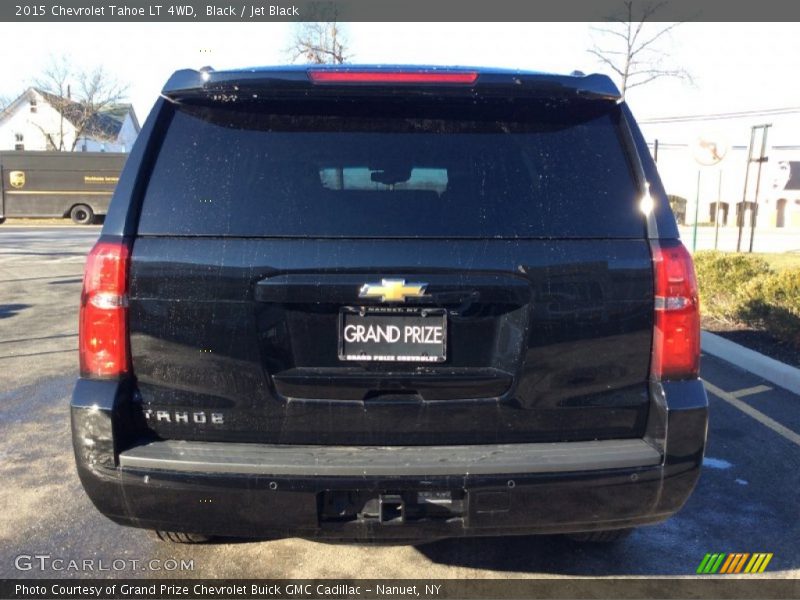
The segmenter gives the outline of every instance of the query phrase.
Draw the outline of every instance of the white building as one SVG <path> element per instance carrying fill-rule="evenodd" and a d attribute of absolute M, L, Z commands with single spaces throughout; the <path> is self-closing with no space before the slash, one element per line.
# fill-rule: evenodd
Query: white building
<path fill-rule="evenodd" d="M 53 150 L 62 147 L 68 150 L 73 148 L 82 109 L 78 103 L 53 96 L 35 88 L 29 88 L 0 113 L 0 150 Z M 140 125 L 131 104 L 116 104 L 91 118 L 74 147 L 75 151 L 129 152 L 140 130 Z M 63 107 L 62 113 L 55 106 Z"/>
<path fill-rule="evenodd" d="M 642 119 L 640 125 L 653 153 L 658 139 L 657 165 L 668 194 L 685 199 L 685 224 L 694 224 L 696 214 L 698 224 L 714 223 L 716 206 L 719 200 L 719 222 L 721 226 L 737 227 L 737 215 L 743 214 L 745 224 L 749 225 L 756 194 L 758 163 L 750 164 L 745 198 L 745 180 L 751 126 L 769 124 L 765 154 L 767 160 L 762 165 L 757 201 L 756 224 L 757 229 L 784 228 L 800 229 L 800 107 L 723 115 L 704 115 L 658 119 Z M 718 140 L 722 146 L 727 146 L 727 152 L 721 162 L 714 166 L 703 166 L 694 158 L 698 138 Z M 755 159 L 760 155 L 762 139 L 760 130 L 756 130 L 753 151 Z"/>

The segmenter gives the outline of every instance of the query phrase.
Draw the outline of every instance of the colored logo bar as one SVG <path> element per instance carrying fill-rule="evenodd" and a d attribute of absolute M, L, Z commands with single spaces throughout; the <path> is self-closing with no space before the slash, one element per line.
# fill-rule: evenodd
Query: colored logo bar
<path fill-rule="evenodd" d="M 773 553 L 707 553 L 696 570 L 696 574 L 731 574 L 744 573 L 748 574 L 765 572 L 764 571 L 773 557 Z"/>

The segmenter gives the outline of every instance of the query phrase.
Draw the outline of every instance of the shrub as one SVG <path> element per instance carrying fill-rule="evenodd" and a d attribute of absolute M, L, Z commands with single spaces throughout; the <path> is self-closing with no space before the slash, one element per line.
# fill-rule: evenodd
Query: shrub
<path fill-rule="evenodd" d="M 761 275 L 744 285 L 740 292 L 739 303 L 736 310 L 736 318 L 749 325 L 766 329 L 776 337 L 800 349 L 800 269 L 790 269 Z"/>
<path fill-rule="evenodd" d="M 716 251 L 701 251 L 694 254 L 694 261 L 698 282 L 702 313 L 722 320 L 731 321 L 738 318 L 738 311 L 741 306 L 741 293 L 745 285 L 771 272 L 768 263 L 761 258 L 745 254 L 724 253 Z"/>

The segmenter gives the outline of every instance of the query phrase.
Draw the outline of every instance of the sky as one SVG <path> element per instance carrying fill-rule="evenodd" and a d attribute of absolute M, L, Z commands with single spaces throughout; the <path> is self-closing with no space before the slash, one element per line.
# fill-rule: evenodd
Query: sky
<path fill-rule="evenodd" d="M 289 23 L 103 23 L 81 24 L 47 23 L 0 23 L 0 95 L 14 96 L 30 84 L 53 57 L 67 57 L 75 66 L 88 70 L 100 64 L 129 86 L 129 97 L 142 123 L 166 80 L 174 70 L 209 65 L 217 69 L 286 63 L 289 59 L 284 49 L 289 45 L 294 25 Z M 683 23 L 665 37 L 660 47 L 669 52 L 671 62 L 690 71 L 693 83 L 665 78 L 629 91 L 627 100 L 639 121 L 670 116 L 793 107 L 800 107 L 800 23 Z M 345 25 L 353 62 L 493 66 L 568 73 L 574 70 L 604 72 L 603 66 L 588 51 L 594 39 L 602 40 L 591 23 L 350 23 Z M 800 145 L 800 130 L 789 135 Z"/>

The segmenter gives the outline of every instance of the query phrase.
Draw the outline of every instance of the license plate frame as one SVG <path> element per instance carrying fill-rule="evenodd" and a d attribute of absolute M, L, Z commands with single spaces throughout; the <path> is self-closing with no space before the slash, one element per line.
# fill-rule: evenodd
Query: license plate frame
<path fill-rule="evenodd" d="M 447 361 L 447 311 L 440 308 L 406 307 L 345 306 L 340 309 L 337 330 L 339 360 L 347 362 L 434 363 L 441 363 Z M 385 334 L 383 341 L 349 341 L 345 339 L 345 327 L 360 320 L 362 325 L 374 325 L 383 319 L 383 324 L 401 327 L 400 338 L 397 342 L 387 341 Z M 411 326 L 435 328 L 440 327 L 439 336 L 434 328 L 411 333 L 412 341 L 408 342 L 403 339 L 406 334 L 404 327 Z M 415 342 L 412 337 L 416 333 L 424 340 L 433 340 L 441 338 L 441 342 Z M 374 349 L 370 353 L 366 352 L 365 348 L 372 345 Z M 395 346 L 399 351 L 389 351 Z"/>

